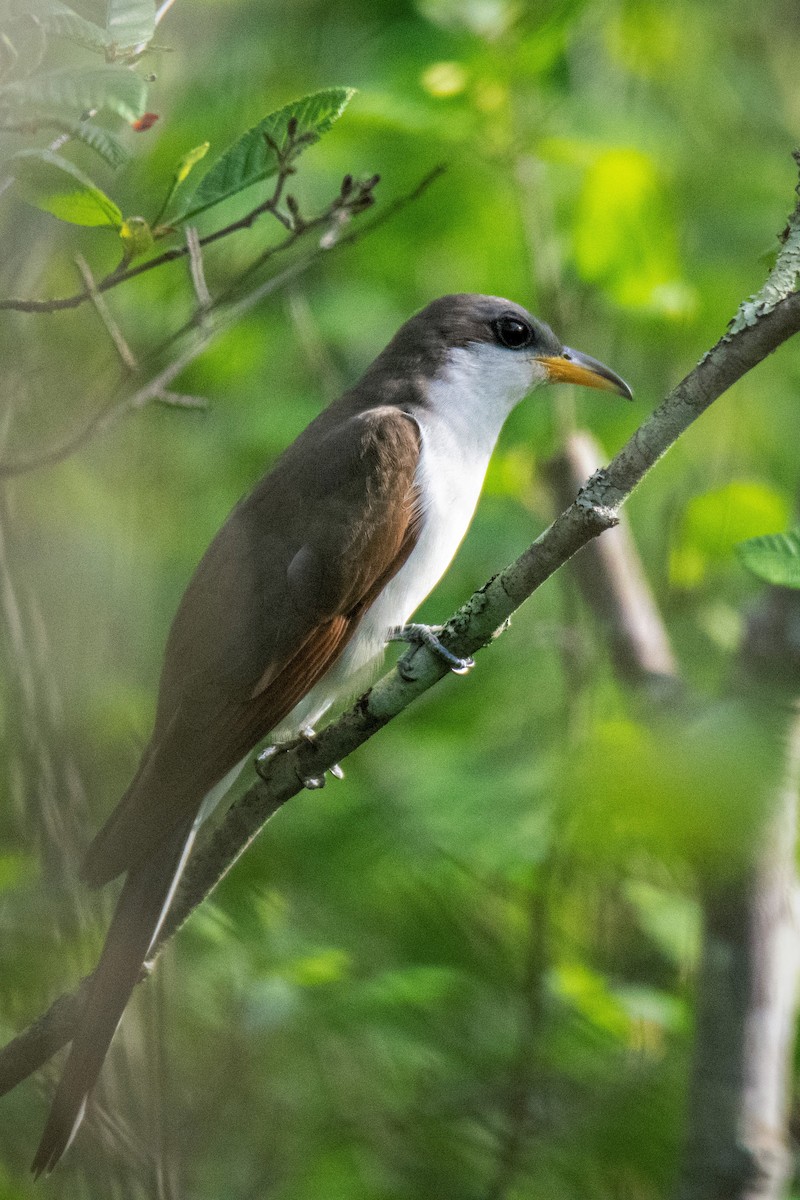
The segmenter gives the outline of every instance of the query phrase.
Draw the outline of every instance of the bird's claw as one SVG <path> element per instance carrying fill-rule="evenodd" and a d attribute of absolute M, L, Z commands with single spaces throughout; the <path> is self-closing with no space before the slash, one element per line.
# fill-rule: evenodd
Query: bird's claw
<path fill-rule="evenodd" d="M 309 777 L 301 780 L 303 786 L 312 790 L 324 787 L 326 781 L 324 771 L 322 776 Z M 316 737 L 314 728 L 307 726 L 301 729 L 299 737 L 309 745 L 314 745 Z M 340 764 L 334 763 L 328 770 L 331 776 L 340 780 L 344 778 L 344 772 Z"/>
<path fill-rule="evenodd" d="M 257 757 L 255 763 L 256 769 L 259 775 L 264 779 L 266 769 L 276 755 L 290 750 L 302 743 L 314 745 L 315 737 L 314 730 L 310 727 L 304 727 L 300 732 L 296 740 L 292 742 L 267 746 Z M 326 782 L 325 774 L 314 776 L 304 776 L 296 772 L 299 781 L 303 787 L 313 791 L 323 788 Z M 335 779 L 344 779 L 344 773 L 340 765 L 336 763 L 328 770 Z"/>
<path fill-rule="evenodd" d="M 460 675 L 465 674 L 473 668 L 475 664 L 474 660 L 471 656 L 459 657 L 442 644 L 438 635 L 442 632 L 444 626 L 432 626 L 416 623 L 412 623 L 390 629 L 388 640 L 393 641 L 401 641 L 413 644 L 424 645 L 437 656 L 442 659 L 453 673 Z"/>
<path fill-rule="evenodd" d="M 311 790 L 317 790 L 322 788 L 326 785 L 326 780 L 324 774 L 320 776 L 312 776 L 304 777 L 297 771 L 297 777 L 304 788 Z"/>

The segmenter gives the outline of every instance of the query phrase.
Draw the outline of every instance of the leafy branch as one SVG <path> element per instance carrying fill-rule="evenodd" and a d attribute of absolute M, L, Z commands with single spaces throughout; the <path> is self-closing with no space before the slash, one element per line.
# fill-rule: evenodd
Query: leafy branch
<path fill-rule="evenodd" d="M 747 321 L 737 321 L 632 436 L 604 470 L 597 471 L 566 510 L 516 560 L 478 590 L 446 624 L 441 639 L 448 649 L 462 657 L 477 653 L 492 642 L 518 608 L 584 545 L 618 523 L 620 508 L 662 456 L 715 400 L 786 340 L 800 331 L 800 297 L 796 277 L 785 276 L 782 294 Z M 423 646 L 415 646 L 340 718 L 323 728 L 312 742 L 301 741 L 272 756 L 261 769 L 262 777 L 229 810 L 222 823 L 190 861 L 159 939 L 162 947 L 223 878 L 272 815 L 303 788 L 302 780 L 320 776 L 364 743 L 448 673 L 440 658 Z M 0 1093 L 9 1089 L 43 1063 L 71 1038 L 84 984 L 71 994 L 60 997 L 49 1011 L 0 1051 Z"/>
<path fill-rule="evenodd" d="M 198 238 L 199 247 L 205 247 L 253 225 L 259 217 L 268 212 L 287 230 L 286 238 L 262 252 L 246 271 L 247 275 L 307 235 L 324 229 L 329 235 L 374 203 L 374 189 L 380 179 L 377 175 L 358 182 L 346 175 L 338 195 L 313 217 L 302 217 L 295 197 L 283 194 L 301 153 L 332 127 L 354 94 L 351 88 L 333 88 L 314 93 L 291 103 L 265 117 L 224 152 L 166 224 L 162 221 L 182 183 L 208 150 L 205 143 L 182 156 L 154 222 L 138 217 L 124 218 L 117 204 L 71 163 L 50 151 L 30 150 L 14 157 L 11 163 L 24 199 L 61 219 L 83 225 L 105 225 L 117 231 L 123 243 L 123 257 L 118 267 L 96 282 L 95 291 L 100 294 L 189 254 L 185 241 L 140 264 L 129 265 L 158 242 L 210 208 L 273 176 L 276 180 L 271 193 L 242 216 Z M 70 296 L 46 300 L 0 299 L 0 310 L 45 314 L 78 307 L 93 298 L 86 288 Z"/>
<path fill-rule="evenodd" d="M 322 240 L 312 252 L 237 298 L 226 295 L 210 304 L 198 295 L 198 308 L 194 317 L 155 352 L 157 356 L 174 342 L 186 339 L 187 343 L 165 367 L 161 368 L 146 382 L 99 411 L 86 425 L 60 445 L 30 458 L 0 462 L 0 481 L 58 464 L 80 450 L 96 436 L 107 431 L 130 412 L 138 411 L 154 401 L 176 405 L 198 407 L 197 399 L 181 397 L 169 391 L 169 386 L 213 341 L 270 294 L 307 271 L 325 255 L 360 241 L 416 200 L 444 173 L 444 167 L 438 166 L 429 172 L 408 192 L 396 198 L 377 213 L 372 220 L 341 236 Z M 189 256 L 194 275 L 203 266 L 198 252 L 203 240 L 192 236 L 192 228 L 188 227 L 190 233 L 181 253 Z M 291 236 L 262 254 L 237 281 L 237 285 L 249 273 L 297 239 Z M 101 285 L 89 280 L 86 290 L 108 328 L 108 316 L 98 307 Z M 116 328 L 111 337 L 117 345 L 120 333 Z"/>

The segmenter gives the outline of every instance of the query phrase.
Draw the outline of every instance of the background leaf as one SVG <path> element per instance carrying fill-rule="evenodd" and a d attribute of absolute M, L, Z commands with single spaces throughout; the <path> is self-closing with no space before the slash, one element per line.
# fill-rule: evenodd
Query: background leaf
<path fill-rule="evenodd" d="M 92 21 L 76 13 L 73 9 L 57 0 L 7 0 L 6 4 L 0 7 L 0 19 L 11 22 L 24 18 L 34 17 L 44 31 L 66 39 L 93 50 L 104 51 L 108 44 L 108 39 L 103 29 Z"/>
<path fill-rule="evenodd" d="M 89 122 L 76 122 L 69 131 L 79 140 L 90 147 L 114 168 L 119 167 L 129 160 L 130 155 L 120 142 L 109 130 Z"/>
<path fill-rule="evenodd" d="M 106 25 L 109 41 L 119 50 L 126 50 L 149 42 L 155 30 L 155 3 L 151 0 L 107 0 L 107 14 Z"/>
<path fill-rule="evenodd" d="M 31 110 L 24 124 L 18 115 L 16 120 L 10 114 L 6 114 L 5 122 L 0 115 L 0 133 L 3 129 L 18 131 L 33 128 L 54 129 L 67 134 L 89 146 L 112 167 L 116 168 L 127 162 L 130 156 L 119 140 L 108 130 L 89 121 L 66 120 L 58 110 Z"/>
<path fill-rule="evenodd" d="M 107 109 L 129 121 L 137 118 L 144 111 L 147 88 L 144 80 L 133 71 L 121 66 L 107 66 L 88 69 L 65 68 L 44 73 L 0 87 L 0 114 L 4 110 L 17 112 L 66 109 L 78 116 L 89 110 Z"/>
<path fill-rule="evenodd" d="M 182 156 L 176 167 L 175 174 L 175 184 L 176 186 L 184 182 L 193 168 L 198 163 L 204 158 L 208 151 L 210 143 L 206 141 L 195 147 Z"/>
<path fill-rule="evenodd" d="M 670 577 L 678 587 L 691 588 L 703 582 L 712 566 L 730 560 L 738 543 L 747 538 L 778 531 L 786 527 L 790 519 L 790 507 L 786 495 L 768 484 L 750 480 L 734 480 L 722 487 L 691 497 L 686 504 L 670 555 Z"/>
<path fill-rule="evenodd" d="M 737 552 L 744 565 L 759 578 L 774 585 L 792 588 L 800 588 L 800 526 L 789 533 L 770 535 L 747 540 L 736 547 Z"/>
<path fill-rule="evenodd" d="M 122 214 L 114 202 L 71 162 L 48 150 L 22 151 L 10 160 L 18 189 L 25 200 L 36 207 L 70 223 L 85 226 L 108 226 L 119 230 L 122 224 Z"/>
<path fill-rule="evenodd" d="M 314 93 L 291 103 L 267 116 L 228 148 L 203 178 L 194 193 L 187 198 L 179 215 L 181 219 L 189 218 L 234 195 L 248 187 L 275 174 L 278 168 L 276 154 L 263 138 L 266 132 L 280 147 L 286 143 L 288 121 L 296 117 L 298 136 L 307 136 L 309 145 L 331 128 L 356 92 L 350 88 L 333 88 Z"/>

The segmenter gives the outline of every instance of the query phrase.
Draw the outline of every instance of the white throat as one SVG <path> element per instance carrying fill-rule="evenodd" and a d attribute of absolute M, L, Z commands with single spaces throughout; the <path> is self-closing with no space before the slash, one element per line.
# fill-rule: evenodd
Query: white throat
<path fill-rule="evenodd" d="M 474 458 L 485 458 L 484 470 L 507 416 L 531 389 L 546 381 L 546 370 L 541 364 L 523 353 L 511 351 L 496 344 L 475 343 L 468 347 L 451 349 L 443 368 L 429 385 L 426 415 L 447 425 L 455 438 L 465 448 L 469 447 Z"/>

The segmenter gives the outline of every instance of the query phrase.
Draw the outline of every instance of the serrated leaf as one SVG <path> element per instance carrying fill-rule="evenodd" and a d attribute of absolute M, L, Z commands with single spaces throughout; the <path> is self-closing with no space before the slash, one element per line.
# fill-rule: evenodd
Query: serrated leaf
<path fill-rule="evenodd" d="M 47 33 L 62 37 L 90 49 L 105 51 L 108 41 L 105 32 L 93 22 L 79 15 L 60 0 L 8 0 L 0 8 L 0 15 L 4 20 L 13 22 L 23 17 L 33 17 Z"/>
<path fill-rule="evenodd" d="M 88 122 L 77 122 L 71 131 L 76 138 L 91 148 L 113 167 L 119 167 L 125 164 L 130 157 L 128 153 L 116 137 L 106 129 Z"/>
<path fill-rule="evenodd" d="M 268 115 L 227 149 L 203 178 L 194 193 L 186 199 L 177 219 L 188 219 L 249 187 L 274 175 L 278 169 L 277 155 L 264 138 L 266 133 L 281 149 L 286 145 L 288 123 L 294 117 L 297 122 L 297 137 L 307 137 L 309 145 L 327 132 L 342 113 L 354 94 L 354 89 L 343 87 L 323 90 L 299 99 Z"/>
<path fill-rule="evenodd" d="M 30 109 L 23 121 L 18 115 L 16 120 L 0 110 L 0 129 L 26 133 L 40 129 L 54 129 L 78 140 L 89 146 L 114 168 L 120 167 L 131 157 L 116 137 L 108 130 L 87 121 L 66 120 L 61 112 Z"/>
<path fill-rule="evenodd" d="M 109 41 L 116 48 L 123 51 L 149 42 L 155 31 L 155 0 L 107 0 L 107 10 L 106 28 Z"/>
<path fill-rule="evenodd" d="M 109 109 L 129 121 L 136 119 L 145 110 L 146 86 L 144 80 L 134 72 L 120 65 L 85 69 L 62 69 L 36 75 L 0 87 L 0 110 L 60 110 L 65 116 L 74 113 L 78 115 L 90 110 Z"/>
<path fill-rule="evenodd" d="M 18 191 L 28 203 L 69 223 L 85 226 L 104 226 L 119 229 L 122 225 L 122 214 L 114 202 L 87 176 L 68 160 L 48 150 L 32 150 L 21 152 L 12 157 L 9 164 L 14 174 Z"/>
<path fill-rule="evenodd" d="M 744 565 L 757 577 L 773 585 L 791 588 L 800 589 L 800 526 L 788 533 L 763 536 L 746 541 L 736 546 L 736 551 Z"/>

